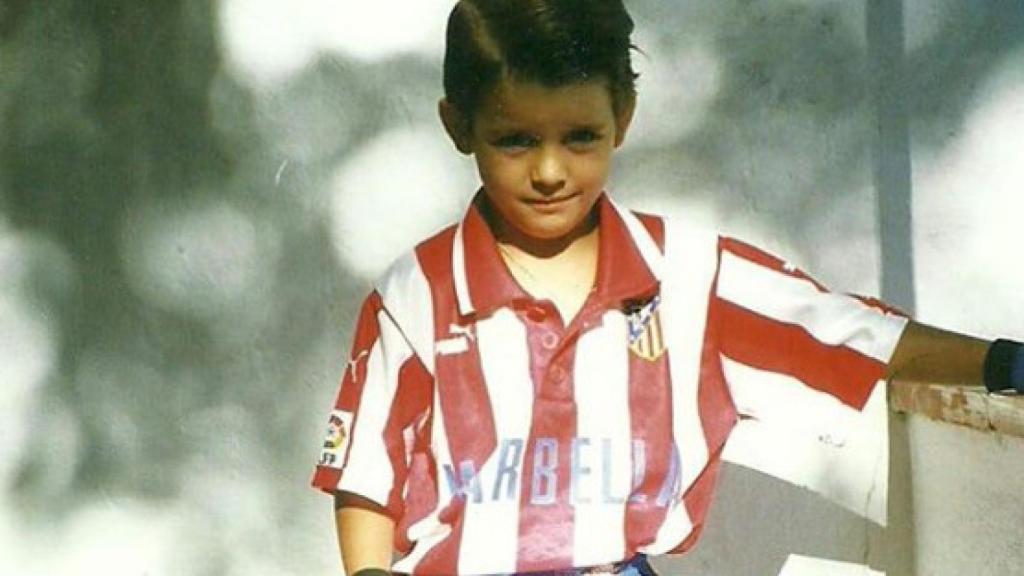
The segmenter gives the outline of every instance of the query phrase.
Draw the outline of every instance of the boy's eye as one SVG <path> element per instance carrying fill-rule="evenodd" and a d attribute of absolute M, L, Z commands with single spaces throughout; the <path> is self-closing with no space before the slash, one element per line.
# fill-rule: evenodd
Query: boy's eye
<path fill-rule="evenodd" d="M 519 148 L 526 148 L 531 146 L 535 143 L 535 139 L 530 135 L 523 133 L 516 133 L 499 137 L 495 142 L 495 145 L 500 148 L 512 149 Z"/>
<path fill-rule="evenodd" d="M 584 145 L 591 144 L 600 140 L 602 136 L 597 132 L 590 129 L 580 129 L 572 131 L 569 135 L 567 139 L 570 144 Z"/>

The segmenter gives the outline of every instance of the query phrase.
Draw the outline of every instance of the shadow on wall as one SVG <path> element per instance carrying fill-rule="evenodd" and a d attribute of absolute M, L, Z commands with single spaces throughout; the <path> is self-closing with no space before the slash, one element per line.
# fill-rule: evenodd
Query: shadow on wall
<path fill-rule="evenodd" d="M 660 573 L 680 576 L 707 574 L 722 576 L 774 575 L 780 573 L 792 554 L 862 565 L 869 564 L 867 539 L 879 539 L 885 528 L 867 522 L 858 514 L 841 509 L 809 491 L 780 481 L 752 470 L 728 463 L 723 469 L 719 492 L 713 505 L 702 540 L 692 552 L 681 557 L 664 557 L 654 561 Z M 850 543 L 865 543 L 862 549 L 853 548 Z"/>
<path fill-rule="evenodd" d="M 258 83 L 238 71 L 225 30 L 266 3 L 175 1 L 156 3 L 54 0 L 45 4 L 15 1 L 0 6 L 0 372 L 0 415 L 8 441 L 0 451 L 0 539 L 18 551 L 1 561 L 47 574 L 108 557 L 136 573 L 159 565 L 178 574 L 224 574 L 255 568 L 283 572 L 326 571 L 334 557 L 305 491 L 324 415 L 347 350 L 350 326 L 370 275 L 411 241 L 457 213 L 473 182 L 472 168 L 448 150 L 433 114 L 441 77 L 435 49 L 354 55 L 342 42 L 309 51 L 306 65 Z M 812 223 L 836 220 L 834 205 L 851 207 L 840 229 L 873 240 L 867 159 L 868 119 L 861 12 L 852 2 L 694 3 L 681 7 L 651 1 L 631 3 L 656 84 L 642 87 L 659 106 L 647 122 L 673 114 L 674 99 L 691 72 L 706 81 L 695 118 L 626 150 L 617 180 L 626 200 L 639 206 L 660 199 L 706 203 L 727 226 L 773 230 L 774 244 L 801 250 L 833 242 L 836 229 L 823 230 Z M 920 18 L 930 27 L 910 53 L 915 117 L 923 146 L 943 147 L 955 140 L 978 86 L 996 63 L 1022 45 L 1024 22 L 1018 2 L 944 2 Z M 737 546 L 764 551 L 777 569 L 788 549 L 815 554 L 814 543 L 787 541 L 785 530 L 771 526 L 773 493 L 790 488 L 759 484 L 727 493 L 765 519 L 736 534 Z M 272 58 L 288 37 L 267 36 L 264 54 Z M 660 64 L 698 54 L 701 66 Z M 317 22 L 315 2 L 308 2 L 304 26 Z M 389 142 L 404 145 L 402 158 L 388 158 Z M 849 531 L 854 523 L 841 517 L 828 530 Z M 827 270 L 826 280 L 851 281 L 842 271 Z M 807 522 L 824 513 L 808 501 Z M 117 538 L 141 542 L 127 553 Z M 107 539 L 96 527 L 116 527 Z"/>

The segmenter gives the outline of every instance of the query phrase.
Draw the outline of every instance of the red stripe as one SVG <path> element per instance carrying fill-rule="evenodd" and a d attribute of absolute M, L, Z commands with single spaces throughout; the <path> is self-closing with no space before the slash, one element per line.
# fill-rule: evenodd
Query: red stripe
<path fill-rule="evenodd" d="M 737 420 L 737 413 L 723 373 L 718 344 L 721 312 L 717 307 L 709 304 L 701 356 L 698 387 L 698 411 L 707 445 L 709 461 L 690 487 L 685 487 L 684 502 L 688 515 L 694 526 L 687 536 L 671 553 L 680 553 L 691 548 L 699 538 L 702 531 L 710 503 L 714 495 L 722 450 Z M 717 278 L 708 294 L 716 293 Z"/>
<path fill-rule="evenodd" d="M 724 237 L 719 242 L 719 252 L 726 250 L 736 255 L 760 265 L 791 277 L 809 281 L 821 292 L 830 292 L 826 287 L 800 269 L 789 267 L 779 258 L 750 245 L 735 239 Z M 850 294 L 851 297 L 855 298 L 867 306 L 885 313 L 910 318 L 909 314 L 898 308 L 873 297 Z"/>
<path fill-rule="evenodd" d="M 526 298 L 527 295 L 515 280 L 506 266 L 499 252 L 495 238 L 481 212 L 480 207 L 486 200 L 482 194 L 477 194 L 462 224 L 465 271 L 468 291 L 474 307 L 480 313 L 490 312 L 514 300 Z"/>
<path fill-rule="evenodd" d="M 355 373 L 351 369 L 351 364 L 346 369 L 335 405 L 335 409 L 351 412 L 357 412 L 365 381 L 368 361 L 368 354 L 379 337 L 380 333 L 377 316 L 383 305 L 380 294 L 374 290 L 365 300 L 360 313 L 350 357 L 356 368 Z"/>
<path fill-rule="evenodd" d="M 321 466 L 317 466 L 312 480 L 311 485 L 327 493 L 332 493 L 336 490 L 341 477 L 341 471 L 337 469 Z"/>
<path fill-rule="evenodd" d="M 452 248 L 456 231 L 455 227 L 450 227 L 435 237 L 419 245 L 416 250 L 416 256 L 431 289 L 434 311 L 435 336 L 436 335 L 439 315 L 437 308 L 445 302 L 455 301 L 454 283 L 451 271 Z M 414 569 L 413 574 L 442 573 L 457 574 L 458 552 L 461 536 L 461 522 L 450 522 L 452 529 L 448 538 L 429 552 Z M 435 506 L 451 506 L 447 503 L 440 503 L 437 482 L 445 482 L 445 478 L 438 478 L 434 474 L 435 492 L 434 496 Z M 442 521 L 449 520 L 449 515 L 442 513 Z M 437 423 L 433 417 L 431 424 Z"/>
<path fill-rule="evenodd" d="M 496 436 L 490 399 L 487 393 L 475 338 L 467 338 L 468 351 L 457 354 L 435 356 L 436 391 L 442 413 L 453 466 L 457 473 L 462 462 L 470 461 L 478 472 L 496 448 Z M 454 235 L 454 228 L 417 248 L 417 256 L 432 291 L 435 335 L 437 341 L 453 337 L 449 332 L 450 325 L 460 323 L 455 297 L 451 263 Z M 415 573 L 456 574 L 464 520 L 465 499 L 458 496 L 449 503 L 440 503 L 445 507 L 440 514 L 441 521 L 452 525 L 451 535 L 428 553 L 416 568 Z M 436 482 L 448 482 L 447 478 L 436 478 Z"/>
<path fill-rule="evenodd" d="M 910 315 L 904 311 L 894 306 L 877 299 L 877 298 L 852 294 L 851 296 L 855 298 L 867 306 L 890 315 L 901 316 L 906 318 L 910 318 Z"/>
<path fill-rule="evenodd" d="M 738 415 L 723 372 L 720 351 L 720 335 L 722 331 L 722 311 L 717 299 L 711 298 L 708 307 L 699 371 L 698 412 L 700 416 L 709 454 L 717 454 L 725 443 L 737 421 Z M 708 294 L 717 294 L 717 275 Z"/>
<path fill-rule="evenodd" d="M 779 258 L 758 248 L 735 239 L 722 236 L 719 240 L 719 255 L 721 259 L 721 252 L 726 251 L 759 265 L 790 277 L 808 281 L 816 287 L 820 292 L 829 292 L 826 287 L 804 272 Z"/>
<path fill-rule="evenodd" d="M 490 399 L 484 384 L 478 349 L 475 340 L 469 343 L 469 350 L 461 354 L 436 357 L 437 389 L 454 472 L 459 477 L 462 462 L 470 461 L 478 473 L 497 446 L 494 422 Z M 456 574 L 458 556 L 464 519 L 465 497 L 455 497 L 441 513 L 441 521 L 451 523 L 453 527 L 452 536 L 432 551 L 421 565 L 424 570 L 440 574 Z M 438 482 L 448 482 L 447 478 L 439 478 Z"/>
<path fill-rule="evenodd" d="M 402 518 L 405 506 L 403 494 L 409 472 L 409 464 L 406 460 L 407 449 L 404 431 L 415 424 L 417 419 L 429 409 L 432 399 L 432 378 L 418 358 L 414 356 L 405 361 L 399 372 L 398 379 L 398 388 L 384 430 L 384 437 L 394 473 L 394 483 L 388 498 L 387 509 L 393 518 Z"/>
<path fill-rule="evenodd" d="M 407 537 L 409 528 L 432 513 L 438 507 L 438 489 L 436 471 L 436 463 L 429 446 L 429 436 L 433 423 L 432 415 L 424 426 L 424 434 L 417 439 L 417 444 L 413 452 L 413 458 L 409 468 L 410 487 L 405 505 L 405 514 L 400 518 L 396 529 L 394 542 L 396 550 L 403 554 L 409 554 L 414 543 Z"/>
<path fill-rule="evenodd" d="M 815 339 L 802 327 L 771 320 L 724 300 L 719 300 L 723 325 L 728 327 L 727 337 L 721 340 L 721 352 L 734 360 L 758 369 L 792 376 L 817 390 L 830 394 L 846 404 L 859 410 L 863 407 L 875 384 L 884 375 L 885 365 L 850 348 L 823 344 Z"/>
<path fill-rule="evenodd" d="M 549 303 L 543 303 L 547 309 L 546 320 L 539 322 L 530 321 L 522 312 L 520 317 L 527 328 L 527 345 L 530 352 L 531 372 L 536 396 L 533 407 L 533 418 L 524 458 L 519 523 L 517 572 L 551 571 L 573 565 L 574 531 L 574 512 L 571 501 L 571 446 L 577 432 L 574 386 L 575 342 L 567 342 L 558 314 Z M 540 480 L 534 477 L 538 439 L 553 439 L 557 444 L 556 490 L 554 504 L 536 504 L 532 502 L 533 485 Z M 552 333 L 558 334 L 563 341 L 561 346 L 552 351 L 542 344 Z"/>
<path fill-rule="evenodd" d="M 749 244 L 731 237 L 719 237 L 719 251 L 728 251 L 736 255 L 768 268 L 779 271 L 783 271 L 785 262 L 777 257 Z"/>
<path fill-rule="evenodd" d="M 596 293 L 599 298 L 595 303 L 618 306 L 623 299 L 651 296 L 657 289 L 657 280 L 652 273 L 635 243 L 623 219 L 604 196 L 597 204 L 600 216 L 600 242 L 597 274 Z M 659 229 L 657 222 L 648 218 L 647 223 L 655 230 Z"/>
<path fill-rule="evenodd" d="M 654 541 L 666 516 L 667 508 L 656 503 L 670 469 L 673 446 L 672 397 L 668 358 L 672 351 L 668 351 L 655 361 L 646 360 L 633 353 L 629 352 L 629 404 L 632 439 L 643 441 L 645 448 L 645 465 L 642 483 L 634 489 L 626 507 L 625 528 L 627 554 L 635 553 L 637 549 Z"/>
<path fill-rule="evenodd" d="M 350 359 L 360 358 L 359 361 L 347 365 L 341 380 L 333 408 L 357 414 L 365 382 L 369 352 L 379 337 L 380 333 L 377 315 L 383 306 L 379 292 L 373 291 L 364 299 L 353 338 Z M 311 485 L 329 493 L 335 491 L 341 476 L 341 469 L 322 466 L 317 466 Z M 355 432 L 356 420 L 353 420 L 352 429 L 345 432 L 351 436 Z M 348 452 L 340 456 L 342 467 L 347 460 Z M 356 371 L 351 369 L 354 364 Z M 347 446 L 351 447 L 351 440 Z"/>
<path fill-rule="evenodd" d="M 664 253 L 665 233 L 664 219 L 662 217 L 638 212 L 633 213 L 640 221 L 655 242 L 661 252 Z"/>

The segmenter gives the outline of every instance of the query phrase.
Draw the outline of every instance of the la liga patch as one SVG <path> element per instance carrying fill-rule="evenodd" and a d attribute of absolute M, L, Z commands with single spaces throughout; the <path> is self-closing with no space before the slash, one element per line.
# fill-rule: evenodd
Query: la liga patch
<path fill-rule="evenodd" d="M 332 410 L 330 416 L 320 457 L 319 465 L 331 468 L 340 469 L 343 463 L 345 453 L 349 443 L 353 417 L 352 413 L 339 410 Z"/>

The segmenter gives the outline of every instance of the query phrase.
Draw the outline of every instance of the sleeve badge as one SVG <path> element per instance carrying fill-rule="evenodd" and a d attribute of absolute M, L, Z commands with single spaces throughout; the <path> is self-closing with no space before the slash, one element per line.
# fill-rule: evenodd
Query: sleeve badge
<path fill-rule="evenodd" d="M 339 410 L 333 410 L 330 415 L 321 453 L 319 465 L 337 469 L 341 469 L 350 438 L 353 413 Z"/>

